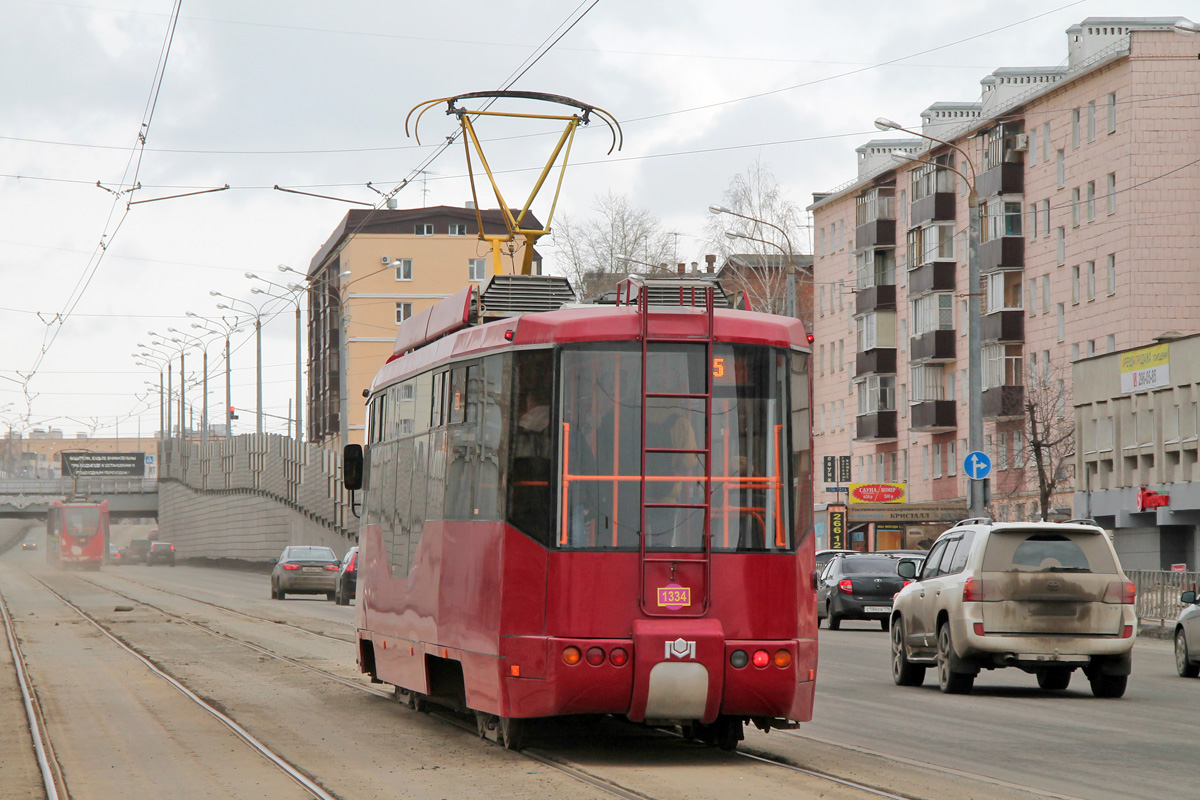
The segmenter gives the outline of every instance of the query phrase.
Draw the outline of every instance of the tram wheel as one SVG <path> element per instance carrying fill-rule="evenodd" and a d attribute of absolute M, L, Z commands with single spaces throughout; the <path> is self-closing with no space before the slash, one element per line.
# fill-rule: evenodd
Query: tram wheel
<path fill-rule="evenodd" d="M 744 739 L 743 726 L 743 721 L 739 717 L 723 716 L 718 718 L 714 724 L 715 742 L 716 746 L 725 751 L 731 752 L 737 749 L 738 743 Z"/>
<path fill-rule="evenodd" d="M 476 721 L 478 734 L 480 738 L 485 740 L 489 738 L 489 733 L 495 732 L 497 728 L 495 718 L 490 714 L 477 710 L 474 712 Z"/>
<path fill-rule="evenodd" d="M 505 749 L 517 751 L 523 749 L 526 737 L 527 725 L 525 720 L 500 717 L 500 731 Z"/>

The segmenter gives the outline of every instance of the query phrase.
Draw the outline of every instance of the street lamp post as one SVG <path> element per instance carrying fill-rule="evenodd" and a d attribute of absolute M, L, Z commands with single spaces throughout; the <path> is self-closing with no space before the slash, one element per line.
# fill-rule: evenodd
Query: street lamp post
<path fill-rule="evenodd" d="M 981 224 L 976 182 L 977 174 L 973 161 L 964 149 L 950 142 L 941 140 L 923 133 L 907 129 L 893 121 L 882 117 L 875 120 L 875 126 L 881 130 L 898 130 L 951 148 L 962 155 L 970 170 L 970 178 L 958 170 L 945 165 L 939 165 L 919 159 L 906 159 L 949 169 L 964 179 L 968 188 L 969 229 L 968 236 L 968 385 L 969 400 L 968 409 L 968 452 L 980 452 L 983 447 L 980 273 L 978 254 Z M 968 499 L 968 516 L 973 518 L 985 516 L 985 482 L 967 476 Z"/>
<path fill-rule="evenodd" d="M 225 437 L 227 441 L 231 438 L 232 412 L 231 380 L 231 356 L 230 339 L 233 334 L 242 331 L 238 324 L 238 318 L 234 316 L 232 324 L 226 317 L 210 318 L 199 315 L 194 312 L 188 311 L 185 315 L 191 318 L 202 320 L 205 324 L 193 322 L 191 327 L 203 331 L 200 335 L 214 335 L 224 338 L 225 354 Z M 209 328 L 210 323 L 217 328 Z"/>
<path fill-rule="evenodd" d="M 209 342 L 200 337 L 169 326 L 168 332 L 174 333 L 183 338 L 180 343 L 189 346 L 198 347 L 202 352 L 202 390 L 203 394 L 202 409 L 202 428 L 201 441 L 207 445 L 209 432 L 208 393 L 208 360 L 207 349 Z"/>
<path fill-rule="evenodd" d="M 302 356 L 302 327 L 300 295 L 304 287 L 295 283 L 290 283 L 284 286 L 261 277 L 251 272 L 244 273 L 247 278 L 259 280 L 277 289 L 288 292 L 287 295 L 274 294 L 258 287 L 251 288 L 251 294 L 257 294 L 295 304 L 295 408 L 296 434 L 297 440 L 302 440 Z"/>
<path fill-rule="evenodd" d="M 262 358 L 262 336 L 261 332 L 263 311 L 262 307 L 256 307 L 249 303 L 229 296 L 216 291 L 209 291 L 211 296 L 224 298 L 231 303 L 239 303 L 249 308 L 255 323 L 256 351 L 256 432 L 262 435 L 264 414 L 263 409 Z M 222 303 L 218 303 L 216 308 L 238 312 L 233 306 Z"/>
<path fill-rule="evenodd" d="M 186 436 L 185 428 L 186 424 L 185 407 L 186 399 L 185 346 L 176 340 L 153 331 L 148 331 L 149 335 L 160 338 L 156 340 L 152 340 L 151 344 L 164 348 L 171 348 L 174 343 L 180 358 L 180 369 L 179 373 L 180 387 L 180 397 L 178 413 L 179 436 L 182 443 Z"/>
<path fill-rule="evenodd" d="M 787 261 L 786 282 L 787 291 L 786 308 L 786 315 L 793 318 L 797 318 L 795 263 L 795 251 L 789 236 L 783 227 L 776 224 L 741 213 L 720 205 L 714 204 L 707 209 L 714 214 L 728 214 L 754 223 L 767 226 L 779 232 L 783 237 L 787 245 L 786 253 L 782 247 L 775 243 L 765 239 L 742 234 L 731 231 L 725 233 L 728 236 L 747 239 L 776 247 L 783 253 Z"/>

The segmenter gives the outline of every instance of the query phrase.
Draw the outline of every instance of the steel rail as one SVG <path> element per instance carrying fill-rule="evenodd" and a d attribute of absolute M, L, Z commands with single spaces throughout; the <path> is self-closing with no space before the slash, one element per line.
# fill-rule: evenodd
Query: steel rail
<path fill-rule="evenodd" d="M 176 679 L 158 667 L 145 657 L 111 633 L 91 616 L 36 576 L 29 576 L 112 642 L 143 664 L 146 668 L 166 681 L 187 698 L 214 717 L 245 743 L 277 767 L 299 785 L 319 800 L 337 800 L 337 798 L 260 741 L 230 717 L 205 701 Z"/>
<path fill-rule="evenodd" d="M 55 777 L 61 779 L 61 771 L 51 768 L 51 757 L 47 752 L 54 753 L 48 735 L 42 724 L 41 715 L 35 706 L 35 691 L 24 665 L 23 653 L 16 639 L 13 621 L 2 593 L 0 593 L 0 614 L 3 618 L 10 652 L 12 656 L 40 772 L 42 776 L 43 786 L 48 800 L 59 800 L 58 782 Z M 63 787 L 66 793 L 65 781 Z"/>

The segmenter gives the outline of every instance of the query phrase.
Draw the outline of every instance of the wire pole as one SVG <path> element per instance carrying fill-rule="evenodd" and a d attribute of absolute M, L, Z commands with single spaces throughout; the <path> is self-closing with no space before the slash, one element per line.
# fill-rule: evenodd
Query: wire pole
<path fill-rule="evenodd" d="M 233 410 L 232 409 L 231 392 L 230 343 L 230 339 L 231 333 L 227 331 L 225 339 L 226 387 L 226 428 L 225 432 L 227 442 L 231 437 L 231 430 Z"/>
<path fill-rule="evenodd" d="M 257 386 L 256 391 L 257 413 L 257 420 L 256 431 L 259 435 L 263 433 L 263 409 L 262 366 L 261 318 L 261 316 L 256 314 L 255 322 L 257 357 Z"/>

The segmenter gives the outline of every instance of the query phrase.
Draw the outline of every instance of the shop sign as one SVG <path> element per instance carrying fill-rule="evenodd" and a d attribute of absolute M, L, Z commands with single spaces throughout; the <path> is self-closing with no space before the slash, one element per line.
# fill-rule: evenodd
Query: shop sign
<path fill-rule="evenodd" d="M 967 518 L 966 501 L 948 501 L 942 502 L 897 504 L 889 503 L 857 503 L 849 506 L 850 523 L 878 522 L 899 524 L 946 523 L 953 523 Z"/>
<path fill-rule="evenodd" d="M 835 506 L 831 505 L 828 510 L 829 528 L 829 549 L 847 549 L 846 534 L 846 511 L 845 506 Z"/>
<path fill-rule="evenodd" d="M 1121 392 L 1126 393 L 1142 391 L 1170 385 L 1169 364 L 1169 347 L 1167 343 L 1157 345 L 1123 353 L 1120 358 L 1120 370 Z"/>
<path fill-rule="evenodd" d="M 850 484 L 849 503 L 905 503 L 906 491 L 906 485 L 902 483 L 861 483 L 857 484 Z"/>
<path fill-rule="evenodd" d="M 1159 494 L 1158 492 L 1141 487 L 1138 492 L 1135 498 L 1135 503 L 1137 512 L 1144 512 L 1169 505 L 1169 495 Z"/>

